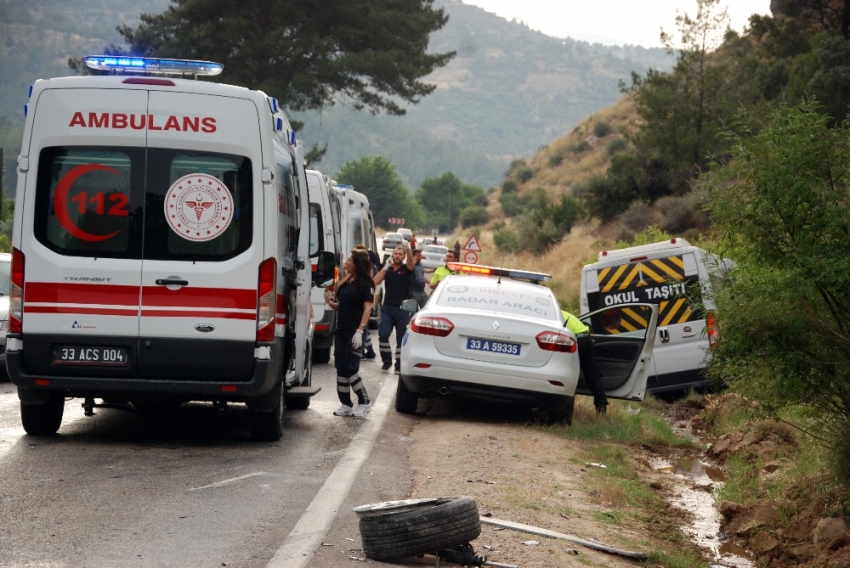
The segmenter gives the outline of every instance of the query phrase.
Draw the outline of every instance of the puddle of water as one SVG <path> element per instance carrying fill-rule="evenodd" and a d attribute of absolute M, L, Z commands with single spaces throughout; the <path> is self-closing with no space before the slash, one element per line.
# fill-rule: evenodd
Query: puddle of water
<path fill-rule="evenodd" d="M 695 458 L 683 458 L 673 463 L 662 458 L 655 458 L 652 465 L 655 470 L 669 473 L 674 481 L 675 489 L 671 504 L 693 514 L 693 521 L 683 529 L 698 546 L 711 550 L 714 557 L 713 566 L 729 566 L 737 568 L 752 568 L 754 557 L 745 549 L 723 541 L 720 530 L 721 518 L 715 507 L 713 495 L 714 489 L 725 481 L 724 473 L 717 468 L 705 464 Z"/>

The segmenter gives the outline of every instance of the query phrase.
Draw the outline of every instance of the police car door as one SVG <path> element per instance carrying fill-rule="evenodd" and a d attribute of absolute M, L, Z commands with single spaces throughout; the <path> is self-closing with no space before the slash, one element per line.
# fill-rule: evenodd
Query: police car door
<path fill-rule="evenodd" d="M 197 94 L 151 91 L 149 104 L 148 163 L 145 207 L 140 334 L 140 375 L 154 378 L 235 382 L 250 380 L 253 371 L 259 270 L 263 257 L 263 201 L 261 177 L 262 160 L 258 113 L 255 104 L 249 100 Z"/>
<path fill-rule="evenodd" d="M 609 398 L 636 400 L 644 400 L 648 376 L 653 372 L 652 359 L 658 315 L 658 306 L 654 304 L 624 304 L 606 308 L 581 316 L 582 322 L 589 326 L 594 343 L 594 353 L 603 386 Z M 591 394 L 582 376 L 579 382 L 576 393 L 587 395 Z"/>
<path fill-rule="evenodd" d="M 145 117 L 147 113 L 147 91 L 115 89 L 49 89 L 39 92 L 28 108 L 35 109 L 30 148 L 23 148 L 19 169 L 29 171 L 17 205 L 22 211 L 20 248 L 25 260 L 25 293 L 22 329 L 26 342 L 26 372 L 47 375 L 55 373 L 121 377 L 134 375 L 139 319 L 139 290 L 141 271 L 141 225 L 145 162 Z"/>

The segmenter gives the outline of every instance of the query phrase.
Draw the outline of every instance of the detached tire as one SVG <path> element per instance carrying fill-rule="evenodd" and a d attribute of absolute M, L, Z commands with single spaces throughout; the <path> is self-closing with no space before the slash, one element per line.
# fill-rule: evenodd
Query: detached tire
<path fill-rule="evenodd" d="M 391 510 L 372 516 L 360 518 L 359 523 L 364 552 L 368 558 L 383 561 L 395 561 L 400 559 L 453 548 L 471 542 L 481 534 L 481 524 L 476 502 L 472 497 L 463 497 L 428 500 L 420 505 L 407 506 L 403 511 L 395 512 Z"/>
<path fill-rule="evenodd" d="M 397 412 L 410 415 L 415 414 L 418 404 L 419 397 L 407 388 L 401 375 L 398 379 L 397 389 L 395 405 Z"/>
<path fill-rule="evenodd" d="M 51 393 L 49 398 L 44 404 L 26 404 L 21 402 L 20 408 L 22 425 L 27 434 L 32 435 L 51 435 L 56 434 L 61 424 L 64 412 L 65 399 L 61 393 Z"/>

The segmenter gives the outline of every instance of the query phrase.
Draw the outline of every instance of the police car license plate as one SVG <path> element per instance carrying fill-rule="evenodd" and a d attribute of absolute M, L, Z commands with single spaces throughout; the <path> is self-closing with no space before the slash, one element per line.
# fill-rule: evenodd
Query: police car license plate
<path fill-rule="evenodd" d="M 473 338 L 467 338 L 467 349 L 484 351 L 512 355 L 520 355 L 520 344 Z"/>
<path fill-rule="evenodd" d="M 59 365 L 81 365 L 104 366 L 127 366 L 129 358 L 127 349 L 122 347 L 80 346 L 55 346 L 53 349 L 53 356 L 54 364 Z"/>

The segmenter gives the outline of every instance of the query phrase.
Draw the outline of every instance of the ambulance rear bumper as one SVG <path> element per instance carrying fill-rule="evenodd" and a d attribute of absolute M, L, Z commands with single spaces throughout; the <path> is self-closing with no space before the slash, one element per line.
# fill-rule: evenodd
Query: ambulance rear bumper
<path fill-rule="evenodd" d="M 156 395 L 169 395 L 187 400 L 233 400 L 238 401 L 265 394 L 271 390 L 282 375 L 281 370 L 289 356 L 285 349 L 283 339 L 279 338 L 274 344 L 262 344 L 270 347 L 271 355 L 270 359 L 253 359 L 245 375 L 248 380 L 234 381 L 189 379 L 185 380 L 130 376 L 110 376 L 107 370 L 99 368 L 88 375 L 81 369 L 75 367 L 73 375 L 56 372 L 42 373 L 28 373 L 25 368 L 26 340 L 23 351 L 7 351 L 6 364 L 8 376 L 15 385 L 37 399 L 39 391 L 61 392 L 67 397 L 113 398 L 117 395 L 145 394 Z"/>

